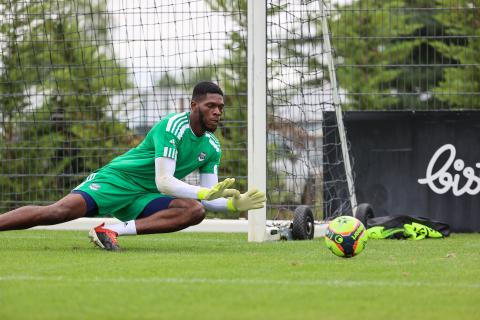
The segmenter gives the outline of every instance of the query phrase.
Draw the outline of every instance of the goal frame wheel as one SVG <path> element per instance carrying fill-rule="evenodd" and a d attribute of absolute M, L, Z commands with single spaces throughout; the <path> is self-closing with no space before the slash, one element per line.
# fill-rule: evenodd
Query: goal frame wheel
<path fill-rule="evenodd" d="M 314 238 L 315 223 L 312 211 L 309 206 L 300 206 L 295 209 L 292 225 L 292 236 L 293 240 L 310 240 Z"/>

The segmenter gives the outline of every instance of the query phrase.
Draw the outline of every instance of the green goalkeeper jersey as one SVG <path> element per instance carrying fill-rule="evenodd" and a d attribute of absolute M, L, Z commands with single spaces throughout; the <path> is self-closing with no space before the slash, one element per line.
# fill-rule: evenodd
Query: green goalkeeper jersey
<path fill-rule="evenodd" d="M 101 169 L 101 171 L 108 172 L 114 171 L 127 179 L 132 183 L 143 188 L 148 192 L 157 193 L 158 191 L 155 182 L 155 158 L 160 157 L 168 157 L 176 160 L 176 169 L 174 174 L 174 178 L 181 179 L 199 168 L 200 173 L 213 173 L 217 174 L 218 167 L 221 156 L 221 150 L 219 142 L 212 133 L 206 132 L 203 136 L 197 137 L 192 131 L 189 124 L 189 120 L 190 112 L 170 114 L 157 123 L 148 133 L 144 140 L 136 147 L 122 155 L 115 158 L 111 162 Z"/>

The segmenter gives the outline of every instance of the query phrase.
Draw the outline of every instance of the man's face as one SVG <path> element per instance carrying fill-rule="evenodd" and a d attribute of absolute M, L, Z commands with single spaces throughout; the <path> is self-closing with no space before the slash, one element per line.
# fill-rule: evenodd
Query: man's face
<path fill-rule="evenodd" d="M 198 112 L 200 124 L 201 128 L 206 131 L 213 132 L 216 130 L 223 112 L 224 105 L 224 101 L 222 95 L 210 93 L 207 94 L 192 104 L 194 111 Z"/>

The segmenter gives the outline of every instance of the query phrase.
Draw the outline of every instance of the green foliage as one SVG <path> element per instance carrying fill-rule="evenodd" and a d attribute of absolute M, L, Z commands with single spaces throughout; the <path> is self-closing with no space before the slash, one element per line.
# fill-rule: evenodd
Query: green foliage
<path fill-rule="evenodd" d="M 412 87 L 419 82 L 409 80 L 412 64 L 417 63 L 410 60 L 421 58 L 417 52 L 422 44 L 423 40 L 411 37 L 424 26 L 413 18 L 413 12 L 401 8 L 408 6 L 406 1 L 388 0 L 384 1 L 366 0 L 359 0 L 347 5 L 337 7 L 338 13 L 331 17 L 330 25 L 333 36 L 333 45 L 338 58 L 337 74 L 340 87 L 345 88 L 349 94 L 345 107 L 349 109 L 362 110 L 411 108 L 419 103 L 417 97 L 409 97 L 408 93 L 422 91 L 422 88 Z"/>
<path fill-rule="evenodd" d="M 470 109 L 479 107 L 479 48 L 478 1 L 462 1 L 454 3 L 456 8 L 444 10 L 453 6 L 451 1 L 441 0 L 434 4 L 430 1 L 421 0 L 389 1 L 359 0 L 344 6 L 337 6 L 338 12 L 331 17 L 330 22 L 333 38 L 333 45 L 338 56 L 337 72 L 340 86 L 347 91 L 348 100 L 345 107 L 349 109 L 361 110 L 409 109 L 413 110 L 432 109 Z M 455 64 L 465 64 L 461 68 Z M 444 68 L 450 63 L 452 67 Z"/>
<path fill-rule="evenodd" d="M 28 23 L 20 17 L 26 14 L 27 10 L 26 6 L 23 6 L 21 1 L 17 0 L 2 4 L 2 10 L 4 15 L 8 15 L 10 19 L 0 20 L 0 31 L 2 48 L 0 50 L 1 67 L 0 78 L 0 109 L 2 120 L 0 123 L 1 129 L 0 134 L 6 139 L 12 139 L 13 133 L 13 124 L 11 121 L 16 114 L 28 105 L 23 92 L 28 86 L 24 85 L 34 82 L 36 75 L 32 72 L 28 72 L 22 68 L 18 67 L 22 65 L 22 57 L 25 55 L 21 52 L 20 45 L 20 36 L 16 30 L 28 28 Z"/>
<path fill-rule="evenodd" d="M 457 36 L 446 43 L 438 41 L 434 42 L 433 46 L 446 57 L 463 66 L 456 66 L 445 69 L 445 77 L 434 91 L 438 99 L 448 103 L 452 107 L 458 109 L 480 109 L 480 44 L 480 1 L 465 0 L 461 0 L 454 3 L 456 7 L 450 10 L 439 10 L 435 16 L 438 22 L 445 26 L 446 34 L 450 36 Z M 451 5 L 451 1 L 440 0 L 436 2 L 439 7 L 446 7 Z M 467 40 L 460 38 L 465 36 L 469 36 Z"/>
<path fill-rule="evenodd" d="M 105 4 L 94 5 L 91 1 L 66 1 L 59 8 L 57 0 L 39 2 L 9 1 L 12 19 L 0 24 L 2 35 L 6 40 L 6 49 L 1 56 L 5 69 L 0 75 L 0 104 L 3 128 L 0 143 L 0 184 L 2 201 L 14 207 L 23 202 L 49 202 L 57 199 L 74 187 L 90 172 L 105 164 L 112 158 L 136 142 L 131 132 L 115 118 L 115 110 L 111 109 L 110 98 L 115 92 L 129 87 L 126 69 L 115 62 L 111 49 L 106 43 L 106 29 Z M 82 10 L 90 10 L 88 14 L 76 16 Z"/>

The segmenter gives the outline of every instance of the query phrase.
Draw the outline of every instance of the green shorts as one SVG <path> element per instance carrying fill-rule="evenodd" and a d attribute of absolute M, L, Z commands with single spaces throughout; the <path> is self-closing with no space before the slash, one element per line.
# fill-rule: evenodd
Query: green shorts
<path fill-rule="evenodd" d="M 136 219 L 150 202 L 155 199 L 167 196 L 158 192 L 152 192 L 143 188 L 122 174 L 112 170 L 102 169 L 90 175 L 78 186 L 74 190 L 83 191 L 92 197 L 97 204 L 99 216 L 113 216 L 122 221 L 127 221 Z"/>

